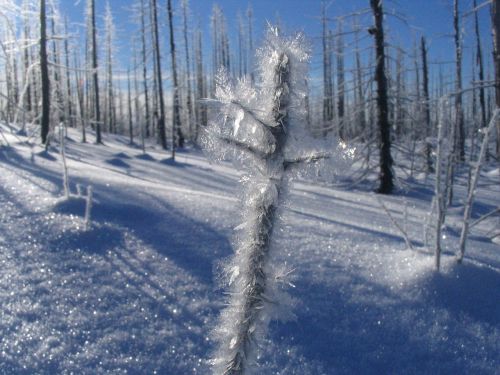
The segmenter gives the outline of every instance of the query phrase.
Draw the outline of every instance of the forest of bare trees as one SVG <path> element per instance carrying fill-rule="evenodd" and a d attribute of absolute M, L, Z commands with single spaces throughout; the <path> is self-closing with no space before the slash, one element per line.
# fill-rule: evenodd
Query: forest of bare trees
<path fill-rule="evenodd" d="M 0 116 L 5 123 L 20 123 L 22 129 L 48 148 L 58 124 L 80 129 L 82 141 L 106 145 L 106 134 L 128 134 L 131 145 L 137 144 L 146 152 L 145 143 L 157 144 L 175 158 L 175 149 L 196 146 L 211 116 L 207 101 L 215 96 L 217 72 L 224 70 L 230 77 L 255 81 L 256 73 L 253 59 L 256 34 L 252 4 L 240 10 L 233 26 L 221 6 L 213 5 L 212 14 L 203 18 L 193 16 L 188 0 L 177 1 L 139 0 L 125 9 L 130 15 L 130 29 L 136 31 L 126 40 L 116 28 L 113 9 L 107 3 L 102 18 L 96 12 L 96 0 L 87 0 L 81 24 L 71 24 L 54 1 L 6 0 L 1 3 Z M 363 181 L 371 171 L 378 171 L 377 192 L 390 195 L 398 184 L 398 174 L 409 176 L 437 173 L 443 186 L 435 191 L 444 194 L 441 210 L 453 203 L 453 182 L 456 171 L 479 161 L 482 140 L 489 139 L 485 146 L 484 160 L 498 160 L 500 153 L 500 122 L 487 138 L 485 132 L 500 102 L 499 0 L 475 2 L 470 10 L 459 0 L 450 1 L 449 47 L 455 54 L 445 61 L 436 58 L 424 32 L 415 32 L 397 10 L 386 11 L 382 1 L 369 0 L 366 8 L 349 14 L 336 14 L 334 6 L 324 1 L 317 10 L 321 34 L 311 36 L 321 42 L 313 54 L 322 63 L 305 78 L 308 89 L 306 104 L 308 129 L 316 138 L 337 139 L 356 147 L 361 167 L 352 172 L 351 182 Z M 392 18 L 400 22 L 409 42 L 403 45 L 384 28 Z M 490 12 L 491 33 L 482 36 L 478 18 L 478 12 Z M 205 22 L 209 25 L 211 42 L 207 45 L 202 26 Z M 463 23 L 473 26 L 473 33 L 465 33 Z"/>
<path fill-rule="evenodd" d="M 475 236 L 471 229 L 499 214 L 500 208 L 490 197 L 497 197 L 500 154 L 500 0 L 444 0 L 446 35 L 436 35 L 419 25 L 418 15 L 405 15 L 396 1 L 365 0 L 362 8 L 340 13 L 335 1 L 311 1 L 309 21 L 313 19 L 315 34 L 289 32 L 278 14 L 273 21 L 264 20 L 253 1 L 238 3 L 239 9 L 210 2 L 210 14 L 200 14 L 191 0 L 136 0 L 119 5 L 101 0 L 77 0 L 71 9 L 55 0 L 0 0 L 0 157 L 6 154 L 4 170 L 9 174 L 0 190 L 3 205 L 30 189 L 30 204 L 61 186 L 54 167 L 60 160 L 64 194 L 44 221 L 60 220 L 73 209 L 85 208 L 81 224 L 72 213 L 57 240 L 61 248 L 84 242 L 105 243 L 88 256 L 78 247 L 78 257 L 103 256 L 103 263 L 126 281 L 126 287 L 144 294 L 149 302 L 167 301 L 144 320 L 168 317 L 169 324 L 183 316 L 188 337 L 205 331 L 192 328 L 210 321 L 196 318 L 196 298 L 186 290 L 179 293 L 191 310 L 172 304 L 175 292 L 164 293 L 160 277 L 140 268 L 147 263 L 143 249 L 154 244 L 160 256 L 150 258 L 151 265 L 173 258 L 181 269 L 179 280 L 190 267 L 199 272 L 188 283 L 211 280 L 209 262 L 216 253 L 218 274 L 228 290 L 225 306 L 206 297 L 206 318 L 222 309 L 217 328 L 190 346 L 204 346 L 210 340 L 219 345 L 210 364 L 216 374 L 252 374 L 271 321 L 281 317 L 280 298 L 291 305 L 286 289 L 292 269 L 274 266 L 275 248 L 290 246 L 280 255 L 287 259 L 302 250 L 300 259 L 333 258 L 328 268 L 311 261 L 314 279 L 300 293 L 319 299 L 337 299 L 339 304 L 324 313 L 320 304 L 312 306 L 330 321 L 330 315 L 355 313 L 373 320 L 371 351 L 388 321 L 384 314 L 396 306 L 395 289 L 414 311 L 406 316 L 408 333 L 397 327 L 387 337 L 417 337 L 412 321 L 431 305 L 428 342 L 442 344 L 448 339 L 446 320 L 470 313 L 479 328 L 480 313 L 469 312 L 469 299 L 447 294 L 451 286 L 481 283 L 470 276 L 458 281 L 470 241 L 498 244 L 498 226 Z M 470 261 L 475 264 L 467 272 L 498 282 L 497 250 Z M 351 296 L 363 290 L 391 303 L 375 313 Z M 419 287 L 420 271 L 415 254 L 428 256 L 431 271 L 442 273 Z M 235 227 L 225 202 L 237 202 L 232 194 L 239 185 L 242 223 Z M 356 277 L 316 291 L 321 279 L 348 270 Z M 230 232 L 237 232 L 233 259 L 225 261 L 231 247 L 221 240 Z M 340 348 L 352 335 L 350 316 L 343 317 L 347 334 L 336 343 Z M 45 213 L 38 205 L 22 225 L 40 230 L 29 220 Z M 386 251 L 396 262 L 389 268 L 373 249 Z M 415 275 L 413 296 L 406 297 L 407 272 Z M 355 259 L 359 254 L 368 267 L 365 274 L 357 273 Z M 7 213 L 17 220 L 23 210 L 12 203 Z M 86 152 L 99 155 L 95 166 L 82 160 Z M 451 313 L 442 314 L 436 310 L 447 297 Z M 132 241 L 136 226 L 144 225 L 141 241 Z M 384 289 L 377 273 L 392 273 Z M 159 349 L 160 353 L 180 353 L 182 346 Z M 216 175 L 212 161 L 222 161 L 223 174 Z M 340 247 L 347 255 L 345 264 L 336 263 Z M 17 316 L 32 324 L 32 314 L 17 311 Z M 109 181 L 93 181 L 96 175 L 110 172 Z M 69 183 L 69 168 L 83 174 Z M 317 243 L 316 228 L 330 231 Z M 485 314 L 498 315 L 487 299 Z M 206 255 L 193 252 L 205 240 Z M 305 336 L 309 342 L 317 340 L 319 330 Z M 122 249 L 136 245 L 139 257 Z M 110 227 L 113 214 L 124 226 Z M 13 138 L 24 154 L 10 148 Z M 485 327 L 493 327 L 498 321 L 484 319 Z M 127 192 L 132 178 L 137 195 Z M 349 346 L 346 361 L 356 362 Z M 462 325 L 458 340 L 463 351 Z M 138 204 L 122 202 L 140 197 Z M 141 199 L 155 210 L 141 207 Z M 217 223 L 212 210 L 224 219 Z M 338 211 L 355 211 L 352 217 Z M 426 301 L 417 307 L 412 299 Z M 84 193 L 82 182 L 91 181 Z M 119 189 L 128 193 L 114 198 Z M 225 161 L 237 161 L 231 169 Z M 364 228 L 354 221 L 366 221 Z M 398 241 L 406 248 L 396 249 Z M 119 187 L 109 188 L 117 180 Z"/>

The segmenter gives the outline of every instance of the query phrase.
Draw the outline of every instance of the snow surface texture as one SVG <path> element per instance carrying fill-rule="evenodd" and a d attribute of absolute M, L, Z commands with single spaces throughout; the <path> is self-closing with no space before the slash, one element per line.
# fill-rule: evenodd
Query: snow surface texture
<path fill-rule="evenodd" d="M 26 143 L 27 138 L 12 136 L 2 128 L 10 146 L 0 146 L 0 374 L 103 374 L 108 373 L 155 374 L 208 374 L 208 359 L 214 345 L 209 335 L 223 306 L 223 296 L 212 276 L 217 265 L 232 254 L 231 235 L 240 215 L 236 195 L 240 176 L 229 164 L 211 165 L 197 152 L 179 153 L 176 164 L 165 163 L 165 154 L 150 147 L 146 155 L 128 146 L 125 138 L 107 136 L 105 147 L 76 142 L 79 136 L 70 130 L 65 146 L 71 192 L 76 194 L 76 184 L 93 187 L 92 223 L 87 231 L 84 227 L 85 197 L 61 199 L 64 193 L 60 153 L 54 148 L 47 153 Z M 422 248 L 422 225 L 430 204 L 432 182 L 412 181 L 406 196 L 383 197 L 384 203 L 397 220 L 402 220 L 404 199 L 409 203 L 408 232 L 416 250 L 410 252 L 373 195 L 363 190 L 350 191 L 299 181 L 291 186 L 289 204 L 283 211 L 283 224 L 275 239 L 283 249 L 281 263 L 294 270 L 292 295 L 297 301 L 295 321 L 271 323 L 267 340 L 262 346 L 259 374 L 498 374 L 500 331 L 500 254 L 498 245 L 487 240 L 487 233 L 498 227 L 498 216 L 484 221 L 472 230 L 463 266 L 456 266 L 451 252 L 457 250 L 461 207 L 452 207 L 444 233 L 442 272 L 436 275 L 431 252 Z M 486 166 L 479 183 L 472 217 L 476 218 L 499 205 L 498 171 Z M 457 179 L 457 200 L 466 195 L 465 171 Z"/>

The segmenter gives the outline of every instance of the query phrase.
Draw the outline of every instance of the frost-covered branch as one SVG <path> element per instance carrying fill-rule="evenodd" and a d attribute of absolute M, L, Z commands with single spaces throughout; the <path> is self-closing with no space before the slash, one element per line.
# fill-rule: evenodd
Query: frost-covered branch
<path fill-rule="evenodd" d="M 470 229 L 477 225 L 488 218 L 500 212 L 500 207 L 498 207 L 493 210 L 477 219 L 469 225 L 469 229 Z"/>
<path fill-rule="evenodd" d="M 377 196 L 376 197 L 378 202 L 385 212 L 389 218 L 394 227 L 399 230 L 406 244 L 407 248 L 413 250 L 413 247 L 412 242 L 408 235 L 407 230 L 404 229 L 394 218 L 386 206 L 381 199 Z M 406 216 L 406 211 L 405 214 Z"/>
<path fill-rule="evenodd" d="M 269 157 L 270 153 L 259 149 L 245 142 L 236 139 L 222 136 L 217 139 L 225 144 L 233 147 L 245 153 L 249 153 L 262 159 L 265 159 L 268 155 Z"/>
<path fill-rule="evenodd" d="M 259 344 L 265 336 L 270 319 L 283 319 L 284 313 L 283 305 L 289 304 L 289 298 L 279 286 L 286 275 L 276 263 L 274 254 L 277 250 L 273 242 L 273 236 L 287 184 L 292 175 L 287 171 L 292 167 L 306 167 L 324 160 L 333 160 L 333 152 L 318 151 L 318 147 L 312 147 L 312 138 L 304 127 L 306 114 L 305 107 L 308 52 L 302 34 L 290 39 L 281 37 L 276 29 L 270 28 L 264 47 L 258 52 L 260 77 L 258 88 L 246 79 L 240 80 L 234 85 L 223 71 L 217 79 L 216 96 L 213 103 L 217 103 L 220 114 L 217 121 L 210 123 L 205 133 L 204 146 L 208 152 L 219 153 L 225 149 L 235 150 L 246 168 L 243 221 L 238 227 L 241 232 L 234 257 L 225 268 L 229 291 L 228 307 L 222 312 L 219 324 L 214 333 L 219 346 L 214 356 L 213 373 L 219 375 L 245 375 L 254 373 L 254 363 L 258 357 Z"/>
<path fill-rule="evenodd" d="M 461 264 L 465 253 L 466 242 L 470 225 L 470 218 L 478 180 L 481 169 L 482 162 L 487 152 L 489 137 L 495 126 L 500 113 L 500 109 L 497 108 L 494 112 L 487 128 L 486 128 L 481 146 L 480 153 L 472 176 L 469 190 L 464 211 L 464 215 L 459 247 L 459 252 L 457 256 L 457 261 Z"/>
<path fill-rule="evenodd" d="M 284 162 L 284 166 L 285 170 L 287 170 L 293 167 L 299 167 L 318 162 L 322 160 L 332 159 L 333 155 L 332 153 L 316 153 L 318 154 L 313 154 L 296 158 L 294 159 L 285 160 Z"/>

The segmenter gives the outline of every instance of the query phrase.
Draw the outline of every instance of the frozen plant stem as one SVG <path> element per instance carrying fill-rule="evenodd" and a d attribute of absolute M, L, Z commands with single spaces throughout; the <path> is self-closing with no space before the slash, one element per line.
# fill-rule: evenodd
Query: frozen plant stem
<path fill-rule="evenodd" d="M 440 268 L 441 246 L 441 236 L 442 226 L 444 222 L 446 210 L 445 209 L 445 193 L 442 187 L 442 181 L 443 143 L 445 129 L 444 120 L 444 99 L 441 99 L 439 103 L 438 141 L 437 146 L 437 156 L 435 174 L 436 175 L 435 182 L 435 200 L 434 200 L 437 211 L 436 215 L 435 238 L 435 267 L 438 272 Z"/>
<path fill-rule="evenodd" d="M 68 168 L 67 167 L 65 151 L 65 137 L 64 135 L 65 131 L 63 123 L 60 123 L 59 127 L 60 143 L 60 153 L 62 162 L 63 172 L 63 182 L 64 192 L 65 198 L 69 198 L 70 193 L 69 186 Z"/>
<path fill-rule="evenodd" d="M 225 268 L 229 290 L 228 306 L 222 311 L 220 321 L 214 332 L 218 347 L 213 359 L 213 373 L 217 375 L 241 375 L 256 374 L 255 363 L 270 320 L 284 320 L 291 314 L 285 309 L 291 300 L 280 287 L 283 271 L 278 266 L 273 235 L 288 182 L 301 167 L 313 165 L 317 168 L 321 161 L 332 161 L 334 156 L 330 145 L 322 147 L 311 138 L 304 127 L 306 115 L 305 109 L 306 87 L 304 79 L 307 74 L 308 50 L 302 35 L 298 34 L 293 38 L 283 38 L 275 28 L 270 27 L 264 46 L 258 50 L 260 79 L 255 87 L 249 78 L 232 82 L 224 71 L 219 73 L 215 93 L 216 100 L 208 103 L 220 105 L 220 115 L 207 126 L 203 142 L 207 151 L 224 156 L 227 151 L 234 151 L 234 157 L 243 162 L 246 172 L 242 179 L 245 183 L 243 224 L 237 227 L 241 230 L 235 255 Z"/>
<path fill-rule="evenodd" d="M 284 168 L 284 157 L 282 151 L 286 141 L 286 131 L 288 119 L 287 106 L 289 100 L 288 96 L 289 62 L 288 57 L 285 53 L 281 53 L 275 71 L 274 81 L 275 87 L 274 93 L 273 114 L 275 125 L 270 130 L 276 142 L 276 146 L 273 152 L 267 156 L 267 163 L 271 165 L 279 165 L 275 176 L 269 178 L 267 186 L 260 191 L 260 196 L 255 198 L 254 211 L 259 213 L 256 218 L 247 248 L 239 251 L 238 256 L 246 259 L 238 263 L 248 265 L 237 285 L 238 289 L 237 293 L 241 294 L 241 309 L 238 319 L 236 336 L 232 338 L 230 345 L 233 349 L 226 361 L 224 375 L 246 374 L 247 360 L 252 349 L 253 333 L 259 323 L 259 317 L 266 301 L 265 295 L 267 278 L 265 266 L 268 256 L 275 219 L 277 206 L 282 188 Z M 269 195 L 274 195 L 276 199 L 268 199 Z"/>
<path fill-rule="evenodd" d="M 497 119 L 499 115 L 500 109 L 496 109 L 484 134 L 479 156 L 475 168 L 473 172 L 469 190 L 464 211 L 464 215 L 459 247 L 459 253 L 457 256 L 457 263 L 462 263 L 466 248 L 466 242 L 470 225 L 470 218 L 477 184 L 483 160 L 487 152 L 489 139 L 489 136 L 495 126 Z"/>
<path fill-rule="evenodd" d="M 85 216 L 84 220 L 85 226 L 85 230 L 89 230 L 90 229 L 91 221 L 92 199 L 93 193 L 92 186 L 88 186 L 87 189 L 86 203 L 85 212 Z"/>

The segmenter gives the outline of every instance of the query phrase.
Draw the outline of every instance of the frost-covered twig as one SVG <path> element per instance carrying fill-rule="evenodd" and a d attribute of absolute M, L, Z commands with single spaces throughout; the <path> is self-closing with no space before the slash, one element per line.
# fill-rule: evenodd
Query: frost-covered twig
<path fill-rule="evenodd" d="M 378 202 L 384 210 L 387 215 L 394 226 L 396 228 L 400 231 L 408 249 L 414 250 L 413 249 L 413 247 L 412 242 L 408 235 L 406 229 L 399 225 L 399 224 L 393 217 L 390 213 L 388 209 L 380 198 L 379 196 L 376 196 Z"/>
<path fill-rule="evenodd" d="M 264 159 L 270 155 L 270 152 L 267 152 L 259 149 L 245 142 L 232 138 L 220 136 L 218 140 L 239 150 L 243 152 L 252 154 L 261 158 L 262 159 Z"/>
<path fill-rule="evenodd" d="M 478 180 L 481 169 L 482 162 L 486 154 L 489 140 L 489 136 L 495 126 L 500 113 L 500 109 L 497 108 L 494 113 L 487 128 L 485 130 L 479 156 L 472 176 L 464 211 L 463 222 L 459 246 L 459 252 L 457 255 L 457 262 L 461 264 L 465 253 L 465 249 L 470 223 L 470 217 Z"/>
<path fill-rule="evenodd" d="M 286 160 L 284 162 L 284 166 L 285 170 L 287 170 L 292 167 L 303 166 L 311 163 L 315 163 L 321 160 L 329 159 L 333 157 L 334 156 L 330 153 L 315 153 L 317 154 L 313 154 L 306 156 L 299 157 L 294 159 Z"/>
<path fill-rule="evenodd" d="M 93 201 L 93 191 L 92 186 L 89 185 L 87 188 L 86 204 L 85 209 L 85 215 L 84 220 L 85 226 L 85 230 L 89 230 L 91 225 L 91 213 Z"/>
<path fill-rule="evenodd" d="M 252 216 L 248 228 L 247 238 L 238 251 L 236 260 L 237 266 L 233 270 L 233 297 L 225 321 L 233 326 L 227 333 L 229 338 L 223 343 L 230 346 L 221 350 L 216 362 L 219 368 L 215 373 L 222 373 L 226 375 L 247 374 L 250 370 L 252 361 L 256 351 L 255 340 L 262 335 L 267 325 L 266 304 L 271 300 L 267 297 L 269 277 L 268 263 L 271 240 L 282 186 L 284 167 L 274 163 L 283 163 L 283 149 L 286 143 L 288 122 L 289 59 L 285 52 L 281 52 L 275 68 L 274 84 L 275 88 L 273 95 L 274 104 L 272 110 L 276 125 L 270 129 L 275 138 L 277 146 L 273 153 L 267 156 L 269 167 L 275 169 L 273 175 L 259 184 L 259 189 L 253 194 L 248 204 Z"/>
<path fill-rule="evenodd" d="M 60 149 L 60 153 L 62 162 L 63 174 L 63 185 L 65 198 L 69 198 L 70 193 L 69 184 L 68 170 L 66 161 L 65 146 L 64 126 L 63 123 L 59 123 Z"/>
<path fill-rule="evenodd" d="M 451 165 L 453 161 L 452 154 L 449 149 L 452 147 L 448 146 L 448 155 L 444 155 L 444 142 L 446 128 L 445 119 L 445 105 L 448 103 L 449 97 L 443 97 L 439 99 L 438 112 L 438 137 L 435 176 L 435 194 L 436 214 L 435 239 L 435 266 L 438 272 L 440 268 L 441 252 L 441 234 L 446 215 L 447 198 L 448 192 L 452 171 Z M 442 175 L 443 173 L 443 160 L 447 163 L 444 165 L 446 178 L 445 183 L 445 188 L 443 189 Z M 450 142 L 453 142 L 455 135 L 454 126 L 452 126 L 450 138 Z"/>
<path fill-rule="evenodd" d="M 213 360 L 213 373 L 217 375 L 245 375 L 253 373 L 260 343 L 265 336 L 270 319 L 282 319 L 286 310 L 279 308 L 290 299 L 278 286 L 288 274 L 281 272 L 275 262 L 273 236 L 287 184 L 297 166 L 318 165 L 320 160 L 333 158 L 333 153 L 318 151 L 316 145 L 307 152 L 307 141 L 312 139 L 304 127 L 306 115 L 305 107 L 307 66 L 309 57 L 302 34 L 290 39 L 281 37 L 276 29 L 270 28 L 265 45 L 259 52 L 260 61 L 259 66 L 261 77 L 257 89 L 247 80 L 240 80 L 234 85 L 222 71 L 217 79 L 216 98 L 221 114 L 207 129 L 203 143 L 207 151 L 218 154 L 225 149 L 235 151 L 241 158 L 246 169 L 243 222 L 238 228 L 242 230 L 235 256 L 225 268 L 229 287 L 229 298 L 228 305 L 221 314 L 221 319 L 214 333 L 219 344 Z"/>
<path fill-rule="evenodd" d="M 469 229 L 473 228 L 475 226 L 486 219 L 494 215 L 495 214 L 500 212 L 500 207 L 497 207 L 497 208 L 484 215 L 477 219 L 469 225 Z"/>
<path fill-rule="evenodd" d="M 11 145 L 10 144 L 3 131 L 2 127 L 0 127 L 0 134 L 4 140 L 6 145 L 7 146 Z"/>

